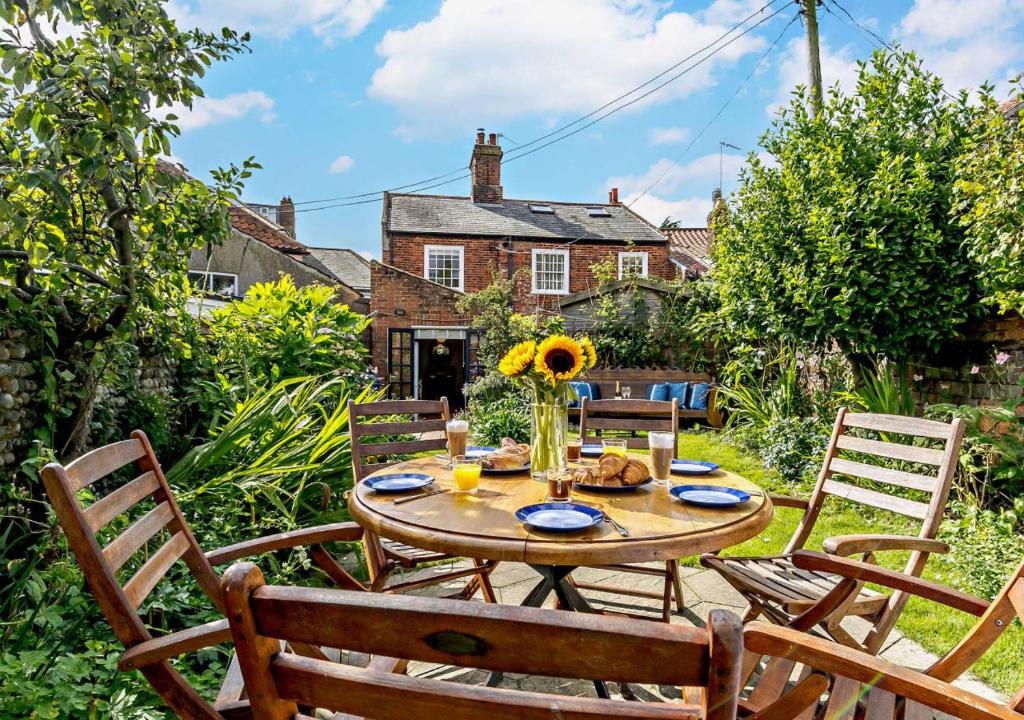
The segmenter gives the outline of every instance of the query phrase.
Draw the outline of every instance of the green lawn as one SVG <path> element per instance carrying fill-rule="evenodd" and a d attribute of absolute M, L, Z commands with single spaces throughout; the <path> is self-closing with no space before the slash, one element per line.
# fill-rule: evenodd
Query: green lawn
<path fill-rule="evenodd" d="M 741 451 L 723 440 L 717 432 L 697 431 L 680 434 L 679 457 L 712 460 L 724 468 L 742 475 L 760 486 L 777 493 L 808 497 L 811 486 L 795 487 L 785 482 L 777 474 L 765 468 L 759 459 Z M 966 633 L 974 622 L 973 616 L 913 597 L 903 613 L 897 626 L 900 631 L 934 653 L 942 654 L 955 645 Z M 916 534 L 917 528 L 904 517 L 851 504 L 834 498 L 823 510 L 807 548 L 818 550 L 823 539 L 830 536 L 863 532 L 899 533 Z M 1024 631 L 1016 621 L 1002 638 L 973 668 L 979 678 L 1003 693 L 1013 693 L 1024 680 Z M 734 555 L 760 555 L 780 553 L 794 532 L 802 511 L 788 508 L 777 508 L 773 522 L 762 534 L 725 552 Z M 967 558 L 931 556 L 924 576 L 944 584 L 957 574 L 957 562 L 971 561 Z M 881 564 L 898 569 L 907 560 L 903 553 L 882 553 L 878 559 Z M 696 559 L 690 558 L 683 563 L 696 564 Z"/>

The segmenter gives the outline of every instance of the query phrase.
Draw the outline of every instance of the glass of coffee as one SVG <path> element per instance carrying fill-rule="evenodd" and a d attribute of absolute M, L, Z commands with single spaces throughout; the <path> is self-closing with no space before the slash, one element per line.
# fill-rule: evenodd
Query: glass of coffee
<path fill-rule="evenodd" d="M 569 440 L 566 447 L 567 462 L 577 462 L 581 459 L 582 443 L 582 439 Z"/>
<path fill-rule="evenodd" d="M 569 502 L 573 483 L 573 479 L 572 474 L 563 468 L 550 471 L 547 476 L 548 482 L 548 495 L 546 499 L 549 502 Z"/>
<path fill-rule="evenodd" d="M 655 431 L 648 434 L 648 441 L 651 459 L 653 481 L 663 485 L 670 485 L 671 462 L 675 451 L 675 432 Z"/>
<path fill-rule="evenodd" d="M 454 458 L 458 456 L 465 456 L 468 442 L 469 424 L 467 420 L 449 420 L 446 425 L 446 433 L 450 464 L 454 462 Z"/>

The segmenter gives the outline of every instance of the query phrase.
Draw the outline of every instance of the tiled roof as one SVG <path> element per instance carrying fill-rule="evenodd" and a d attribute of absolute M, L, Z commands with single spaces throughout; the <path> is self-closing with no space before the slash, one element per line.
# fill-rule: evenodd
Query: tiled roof
<path fill-rule="evenodd" d="M 303 262 L 339 280 L 357 291 L 368 292 L 370 288 L 370 264 L 367 260 L 357 253 L 349 249 L 337 248 L 324 248 L 308 247 L 309 254 L 303 258 Z"/>
<path fill-rule="evenodd" d="M 235 229 L 260 241 L 273 248 L 289 254 L 303 255 L 308 252 L 308 248 L 294 239 L 279 226 L 262 217 L 257 213 L 246 207 L 232 205 L 229 209 L 230 222 Z"/>
<path fill-rule="evenodd" d="M 607 241 L 664 242 L 664 238 L 654 226 L 621 204 L 591 204 L 505 199 L 502 205 L 475 203 L 467 197 L 402 194 L 390 194 L 386 197 L 384 210 L 385 228 L 387 232 L 487 236 L 568 240 L 587 238 Z M 591 217 L 586 208 L 602 208 L 609 214 L 605 217 Z M 544 205 L 551 208 L 551 213 L 531 212 L 530 205 Z"/>
<path fill-rule="evenodd" d="M 1017 98 L 1009 99 L 1000 105 L 999 111 L 1009 119 L 1012 119 L 1016 118 L 1020 111 L 1022 104 L 1024 104 L 1024 98 L 1021 98 Z"/>
<path fill-rule="evenodd" d="M 711 239 L 709 228 L 678 228 L 665 231 L 670 243 L 670 252 L 672 259 L 690 269 L 694 269 L 704 273 L 709 269 L 711 264 L 709 259 Z"/>

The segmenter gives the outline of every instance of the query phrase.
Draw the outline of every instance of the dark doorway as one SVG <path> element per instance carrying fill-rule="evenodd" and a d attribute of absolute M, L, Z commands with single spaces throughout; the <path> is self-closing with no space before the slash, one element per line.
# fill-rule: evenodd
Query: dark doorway
<path fill-rule="evenodd" d="M 448 398 L 450 408 L 454 411 L 460 409 L 465 405 L 461 389 L 465 381 L 465 340 L 440 339 L 416 340 L 418 350 L 420 391 L 419 395 L 420 399 L 437 400 L 444 396 Z"/>

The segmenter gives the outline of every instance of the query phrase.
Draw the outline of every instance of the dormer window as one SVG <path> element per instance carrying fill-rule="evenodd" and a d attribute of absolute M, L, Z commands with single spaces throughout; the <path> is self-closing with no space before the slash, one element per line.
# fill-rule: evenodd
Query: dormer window
<path fill-rule="evenodd" d="M 554 210 L 550 205 L 542 204 L 529 204 L 528 206 L 531 212 L 537 214 L 554 214 Z"/>

